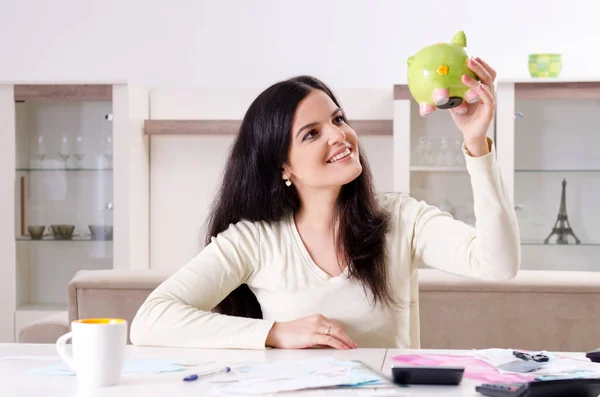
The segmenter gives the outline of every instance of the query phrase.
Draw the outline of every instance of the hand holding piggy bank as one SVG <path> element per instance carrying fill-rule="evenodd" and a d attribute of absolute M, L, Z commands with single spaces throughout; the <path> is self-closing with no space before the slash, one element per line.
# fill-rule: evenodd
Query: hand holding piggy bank
<path fill-rule="evenodd" d="M 480 58 L 470 58 L 465 51 L 466 39 L 464 32 L 460 31 L 453 38 L 450 43 L 441 43 L 425 47 L 413 56 L 408 58 L 408 84 L 411 94 L 419 104 L 420 115 L 425 116 L 432 113 L 437 109 L 448 109 L 456 125 L 463 135 L 466 149 L 471 156 L 479 156 L 487 154 L 491 149 L 486 135 L 491 123 L 495 110 L 494 82 L 496 77 L 496 71 Z"/>
<path fill-rule="evenodd" d="M 433 112 L 437 109 L 447 109 L 462 107 L 454 113 L 464 113 L 467 109 L 465 101 L 470 103 L 475 102 L 479 99 L 478 95 L 461 81 L 464 73 L 474 79 L 479 79 L 468 67 L 468 56 L 465 50 L 466 44 L 466 37 L 464 31 L 459 31 L 453 38 L 450 43 L 438 43 L 424 48 L 414 55 L 408 58 L 408 84 L 411 94 L 419 104 L 420 114 L 424 116 Z"/>

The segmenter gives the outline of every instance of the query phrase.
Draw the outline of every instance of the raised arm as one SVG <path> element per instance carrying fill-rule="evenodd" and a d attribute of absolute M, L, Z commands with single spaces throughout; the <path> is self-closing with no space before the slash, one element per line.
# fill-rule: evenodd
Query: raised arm
<path fill-rule="evenodd" d="M 503 182 L 492 142 L 486 135 L 492 120 L 495 109 L 494 83 L 496 76 L 495 70 L 480 58 L 470 58 L 466 64 L 476 74 L 479 80 L 474 79 L 466 73 L 462 77 L 462 81 L 469 89 L 467 96 L 469 100 L 456 107 L 450 109 L 451 116 L 464 138 L 463 149 L 472 186 L 476 224 L 475 228 L 455 220 L 448 214 L 443 213 L 437 208 L 413 201 L 407 203 L 405 208 L 410 225 L 413 229 L 411 245 L 413 253 L 413 265 L 421 262 L 457 274 L 490 279 L 509 279 L 515 276 L 520 266 L 520 240 L 517 219 Z"/>
<path fill-rule="evenodd" d="M 150 294 L 138 311 L 131 325 L 130 338 L 134 345 L 176 347 L 265 349 L 265 340 L 274 322 L 263 320 L 228 316 L 209 312 L 232 291 L 251 277 L 252 273 L 257 269 L 259 261 L 259 231 L 257 225 L 247 222 L 239 222 L 221 233 L 193 259 L 164 282 Z"/>
<path fill-rule="evenodd" d="M 402 206 L 400 221 L 404 230 L 412 230 L 411 248 L 414 267 L 421 263 L 455 274 L 487 279 L 509 279 L 515 277 L 520 265 L 520 240 L 517 219 L 503 182 L 491 140 L 489 140 L 491 153 L 478 157 L 472 157 L 465 153 L 467 169 L 471 178 L 471 184 L 473 192 L 476 223 L 475 228 L 455 219 L 447 213 L 441 211 L 437 208 L 411 198 L 405 200 Z"/>

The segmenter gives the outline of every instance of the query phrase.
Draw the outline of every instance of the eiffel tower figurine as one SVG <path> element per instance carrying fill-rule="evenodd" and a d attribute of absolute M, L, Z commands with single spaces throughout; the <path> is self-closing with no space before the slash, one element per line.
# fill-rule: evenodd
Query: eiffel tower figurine
<path fill-rule="evenodd" d="M 551 236 L 556 234 L 558 237 L 556 243 L 559 244 L 569 244 L 567 237 L 570 235 L 575 238 L 576 244 L 580 244 L 580 241 L 573 232 L 568 219 L 566 208 L 566 181 L 567 180 L 563 179 L 562 184 L 562 193 L 560 206 L 558 216 L 555 224 L 549 236 L 544 240 L 544 244 L 548 244 Z"/>

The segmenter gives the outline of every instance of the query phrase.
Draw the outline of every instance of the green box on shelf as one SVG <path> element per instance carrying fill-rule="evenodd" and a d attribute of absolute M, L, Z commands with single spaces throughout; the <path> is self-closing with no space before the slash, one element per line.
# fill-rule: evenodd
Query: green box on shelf
<path fill-rule="evenodd" d="M 531 77 L 536 77 L 540 78 L 547 77 L 558 77 L 560 73 L 562 65 L 562 58 L 561 54 L 529 54 L 528 69 Z"/>

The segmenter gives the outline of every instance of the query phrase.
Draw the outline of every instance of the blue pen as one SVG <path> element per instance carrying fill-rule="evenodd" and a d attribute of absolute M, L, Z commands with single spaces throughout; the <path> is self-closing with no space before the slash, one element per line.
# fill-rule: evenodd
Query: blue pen
<path fill-rule="evenodd" d="M 194 374 L 187 376 L 182 380 L 187 381 L 194 381 L 202 377 L 215 374 L 220 373 L 222 372 L 227 373 L 231 371 L 231 367 L 225 367 L 223 368 L 210 371 L 198 374 Z"/>

